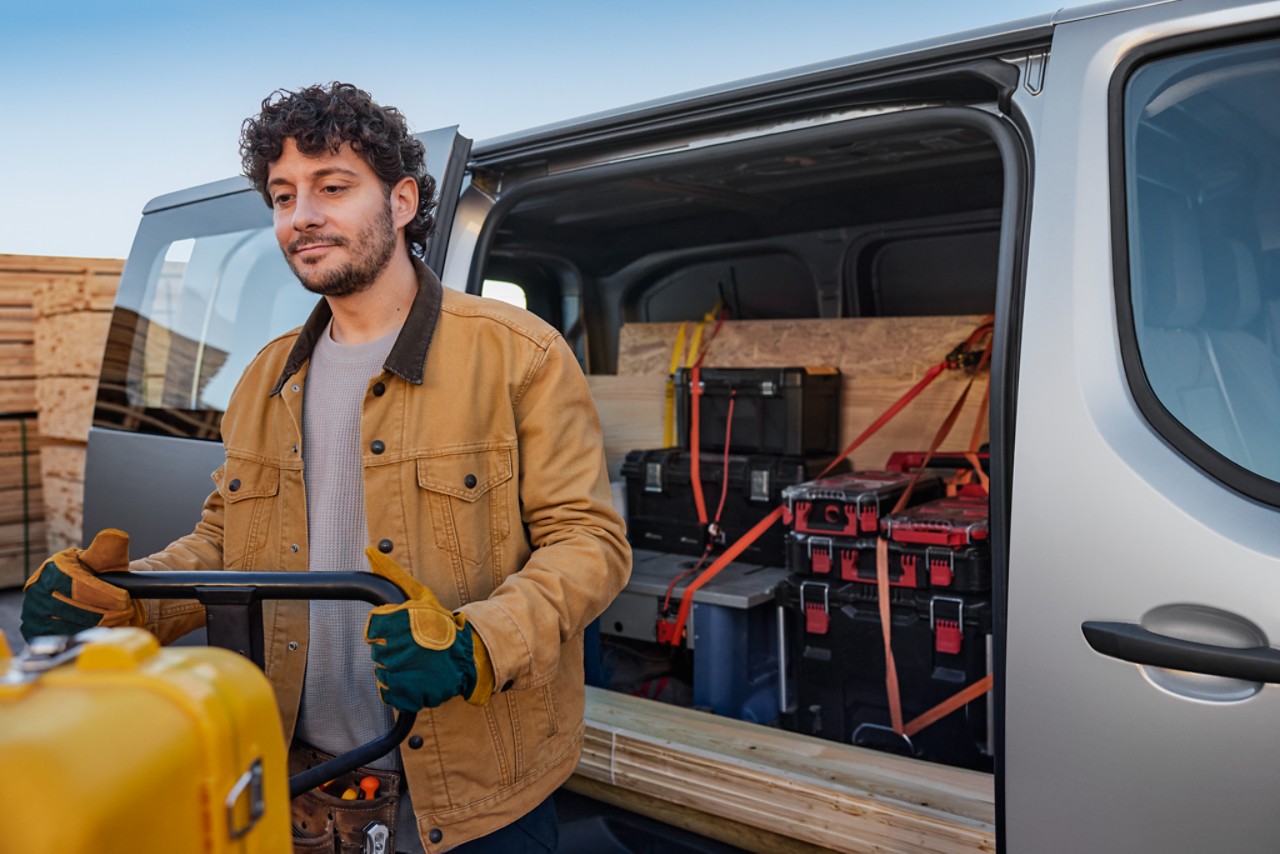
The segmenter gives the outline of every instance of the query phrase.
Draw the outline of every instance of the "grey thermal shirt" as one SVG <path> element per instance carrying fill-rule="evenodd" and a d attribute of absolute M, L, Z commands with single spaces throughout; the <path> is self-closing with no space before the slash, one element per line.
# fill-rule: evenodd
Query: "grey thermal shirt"
<path fill-rule="evenodd" d="M 372 342 L 347 345 L 333 341 L 327 326 L 311 356 L 303 404 L 303 455 L 309 542 L 308 570 L 317 571 L 369 571 L 365 549 L 368 544 L 362 462 L 361 410 L 371 378 L 379 374 L 399 330 Z M 371 605 L 357 602 L 312 601 L 305 680 L 297 728 L 298 738 L 332 755 L 347 751 L 386 732 L 394 722 L 391 708 L 381 702 L 363 632 Z M 398 755 L 394 752 L 370 765 L 385 770 L 398 769 Z"/>

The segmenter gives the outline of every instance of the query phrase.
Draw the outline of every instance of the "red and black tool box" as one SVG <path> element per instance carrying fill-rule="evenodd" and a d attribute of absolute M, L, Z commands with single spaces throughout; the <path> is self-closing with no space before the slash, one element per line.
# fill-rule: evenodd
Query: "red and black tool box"
<path fill-rule="evenodd" d="M 888 514 L 911 482 L 913 475 L 886 471 L 857 471 L 840 474 L 830 474 L 821 478 L 791 486 L 783 490 L 783 497 L 793 515 L 792 526 L 795 532 L 840 537 L 879 536 L 881 516 Z M 943 494 L 943 481 L 935 475 L 921 476 L 912 493 L 911 502 L 917 503 L 935 499 Z"/>
<path fill-rule="evenodd" d="M 790 615 L 787 654 L 790 664 L 787 728 L 797 732 L 978 770 L 991 770 L 989 694 L 979 697 L 910 737 L 893 733 L 888 708 L 883 641 L 876 587 L 791 576 L 779 586 L 779 602 Z M 988 597 L 931 593 L 896 588 L 890 591 L 892 638 L 904 722 L 908 722 L 985 676 L 990 670 L 991 607 Z"/>
<path fill-rule="evenodd" d="M 989 507 L 987 498 L 961 496 L 944 498 L 907 508 L 882 520 L 881 533 L 889 539 L 890 567 L 915 567 L 920 581 L 916 586 L 965 592 L 978 592 L 991 590 L 991 561 L 989 537 Z"/>
<path fill-rule="evenodd" d="M 707 530 L 700 524 L 691 485 L 690 454 L 678 448 L 629 451 L 620 470 L 626 482 L 628 536 L 635 547 L 679 554 L 702 555 L 708 539 Z M 782 489 L 808 479 L 824 467 L 826 460 L 770 455 L 729 454 L 728 489 L 720 519 L 720 532 L 713 543 L 713 552 L 721 552 L 782 503 Z M 775 524 L 741 554 L 740 562 L 783 567 L 785 563 L 785 525 Z M 708 519 L 714 521 L 725 473 L 724 454 L 704 453 L 700 455 L 700 477 Z"/>
<path fill-rule="evenodd" d="M 870 584 L 877 584 L 876 539 L 832 537 L 791 532 L 787 537 L 787 567 L 793 573 L 831 581 Z M 914 554 L 905 554 L 889 546 L 889 586 L 914 589 L 930 587 L 929 564 Z"/>
<path fill-rule="evenodd" d="M 838 453 L 841 377 L 838 369 L 832 367 L 786 368 L 704 368 L 700 370 L 701 394 L 698 446 L 705 451 L 724 451 L 727 436 L 730 449 L 738 453 L 833 457 Z M 680 447 L 688 451 L 691 443 L 692 369 L 679 369 L 676 375 L 676 415 Z M 731 398 L 733 403 L 732 431 L 726 430 Z"/>

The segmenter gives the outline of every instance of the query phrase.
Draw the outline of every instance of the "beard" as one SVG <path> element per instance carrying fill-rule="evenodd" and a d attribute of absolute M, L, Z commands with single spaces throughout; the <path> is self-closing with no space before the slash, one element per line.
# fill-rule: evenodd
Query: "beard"
<path fill-rule="evenodd" d="M 396 246 L 396 236 L 389 202 L 383 208 L 377 217 L 352 240 L 342 236 L 317 234 L 299 238 L 290 243 L 284 255 L 288 265 L 306 289 L 320 296 L 339 297 L 361 292 L 369 288 L 390 262 Z M 326 272 L 312 270 L 310 261 L 296 259 L 295 253 L 299 248 L 315 244 L 328 244 L 350 248 L 352 257 L 346 264 Z"/>

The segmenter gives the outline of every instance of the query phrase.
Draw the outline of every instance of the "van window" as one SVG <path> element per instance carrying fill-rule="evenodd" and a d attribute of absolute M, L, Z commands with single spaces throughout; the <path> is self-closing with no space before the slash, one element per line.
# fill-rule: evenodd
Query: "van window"
<path fill-rule="evenodd" d="M 523 309 L 528 307 L 528 302 L 525 290 L 521 285 L 513 282 L 491 279 L 487 279 L 483 282 L 481 296 L 498 300 Z"/>
<path fill-rule="evenodd" d="M 135 304 L 117 306 L 113 319 L 112 341 L 104 367 L 96 422 L 143 431 L 216 438 L 217 423 L 243 370 L 266 342 L 303 322 L 318 298 L 300 286 L 285 262 L 269 227 L 172 239 L 159 247 Z"/>
<path fill-rule="evenodd" d="M 1124 101 L 1124 145 L 1128 235 L 1128 267 L 1133 328 L 1143 376 L 1135 386 L 1135 395 L 1151 420 L 1177 448 L 1208 471 L 1247 493 L 1251 490 L 1231 480 L 1241 472 L 1280 482 L 1280 240 L 1280 53 L 1280 42 L 1271 41 L 1196 52 L 1147 63 L 1129 78 Z"/>

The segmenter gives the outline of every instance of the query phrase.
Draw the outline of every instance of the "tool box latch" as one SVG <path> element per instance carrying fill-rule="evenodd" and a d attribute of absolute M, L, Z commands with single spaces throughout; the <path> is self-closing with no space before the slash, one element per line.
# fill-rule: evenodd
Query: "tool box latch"
<path fill-rule="evenodd" d="M 805 620 L 806 634 L 827 635 L 830 626 L 829 597 L 827 585 L 818 583 L 804 582 L 801 586 L 801 602 Z M 809 601 L 808 594 L 805 590 L 810 587 L 816 587 L 821 589 L 821 601 Z"/>
<path fill-rule="evenodd" d="M 811 569 L 814 574 L 829 574 L 831 570 L 833 545 L 829 538 L 819 538 L 813 537 L 807 542 Z"/>
<path fill-rule="evenodd" d="M 963 644 L 963 616 L 964 604 L 963 600 L 949 597 L 933 597 L 930 602 L 930 625 L 935 637 L 935 652 L 954 655 L 961 652 Z M 955 612 L 954 617 L 940 615 L 939 611 L 950 611 L 954 606 Z"/>
<path fill-rule="evenodd" d="M 930 574 L 930 586 L 935 587 L 950 587 L 954 580 L 954 566 L 955 552 L 949 549 L 931 549 L 926 549 L 926 556 Z"/>

